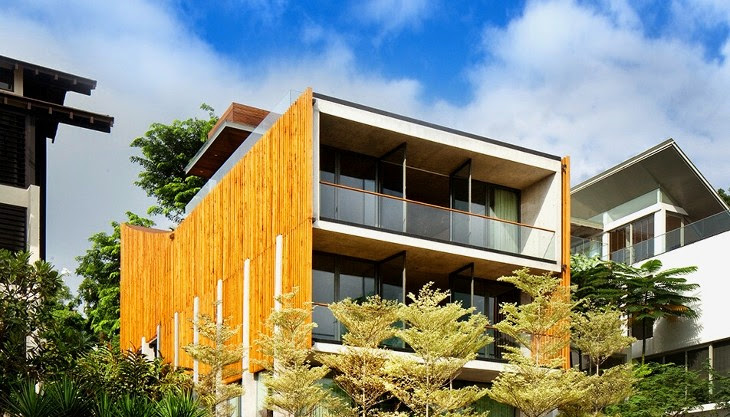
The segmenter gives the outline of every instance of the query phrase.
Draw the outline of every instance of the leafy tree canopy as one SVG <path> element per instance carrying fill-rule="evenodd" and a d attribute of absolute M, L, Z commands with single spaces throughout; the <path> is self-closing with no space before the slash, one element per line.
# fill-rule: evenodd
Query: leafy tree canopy
<path fill-rule="evenodd" d="M 75 361 L 90 344 L 90 336 L 79 313 L 75 311 L 76 304 L 72 300 L 60 274 L 47 262 L 40 260 L 30 264 L 30 252 L 11 252 L 0 248 L 0 376 L 0 395 L 7 393 L 11 385 L 25 378 L 43 380 L 64 374 L 73 368 Z"/>
<path fill-rule="evenodd" d="M 176 223 L 181 221 L 185 207 L 205 183 L 205 179 L 195 176 L 186 176 L 185 167 L 195 155 L 206 140 L 208 133 L 218 120 L 210 106 L 203 104 L 200 109 L 208 112 L 208 119 L 191 118 L 184 120 L 174 120 L 171 124 L 153 123 L 144 136 L 134 139 L 131 143 L 132 147 L 140 148 L 143 156 L 131 156 L 131 161 L 140 165 L 142 169 L 135 184 L 145 190 L 147 195 L 156 199 L 158 203 L 147 210 L 150 215 L 162 214 Z"/>
<path fill-rule="evenodd" d="M 120 240 L 120 223 L 112 222 L 113 233 L 100 232 L 90 237 L 91 246 L 84 255 L 76 258 L 79 263 L 76 273 L 84 278 L 79 287 L 79 299 L 84 302 L 84 311 L 90 323 L 91 329 L 100 339 L 114 342 L 118 338 L 120 313 L 119 306 L 120 254 L 121 249 Z M 154 222 L 127 211 L 127 222 L 133 225 L 147 227 L 153 226 Z"/>
<path fill-rule="evenodd" d="M 724 200 L 726 204 L 730 206 L 730 188 L 729 186 L 727 190 L 724 190 L 721 188 L 717 190 L 720 197 Z"/>

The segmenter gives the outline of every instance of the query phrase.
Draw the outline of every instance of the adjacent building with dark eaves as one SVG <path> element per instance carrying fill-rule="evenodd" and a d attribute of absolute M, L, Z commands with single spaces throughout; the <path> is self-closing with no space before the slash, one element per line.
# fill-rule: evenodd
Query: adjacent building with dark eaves
<path fill-rule="evenodd" d="M 89 95 L 96 86 L 97 81 L 7 57 L 0 56 L 0 248 L 16 251 L 26 249 L 32 252 L 33 259 L 45 258 L 46 169 L 47 145 L 55 141 L 58 125 L 60 123 L 108 133 L 113 125 L 113 117 L 65 106 L 64 102 L 67 91 Z"/>

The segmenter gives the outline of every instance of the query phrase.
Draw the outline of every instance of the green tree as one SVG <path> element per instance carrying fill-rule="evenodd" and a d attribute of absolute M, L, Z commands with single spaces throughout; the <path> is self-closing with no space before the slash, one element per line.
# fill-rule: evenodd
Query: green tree
<path fill-rule="evenodd" d="M 637 381 L 635 392 L 624 401 L 608 408 L 607 414 L 617 416 L 646 417 L 677 417 L 686 415 L 708 401 L 709 382 L 707 377 L 673 364 L 663 364 L 649 363 L 635 368 L 635 377 Z"/>
<path fill-rule="evenodd" d="M 530 303 L 519 305 L 512 303 L 505 303 L 500 307 L 505 319 L 494 325 L 496 329 L 516 340 L 517 346 L 504 346 L 507 352 L 504 356 L 510 363 L 510 368 L 496 377 L 488 393 L 493 400 L 518 408 L 528 417 L 539 417 L 550 411 L 576 402 L 583 398 L 585 391 L 583 384 L 585 375 L 572 368 L 564 369 L 564 360 L 561 354 L 570 344 L 570 318 L 574 303 L 570 301 L 569 290 L 560 286 L 558 280 L 548 274 L 542 275 L 531 275 L 527 269 L 514 271 L 515 276 L 503 277 L 499 279 L 513 284 L 533 299 Z M 523 349 L 530 353 L 523 353 Z"/>
<path fill-rule="evenodd" d="M 139 351 L 122 351 L 116 347 L 101 346 L 87 352 L 78 362 L 72 373 L 73 377 L 89 397 L 103 397 L 113 403 L 124 397 L 143 397 L 147 399 L 156 401 L 169 394 L 187 394 L 191 392 L 193 387 L 191 377 L 181 368 L 175 369 L 172 364 L 166 362 L 161 358 L 150 359 Z"/>
<path fill-rule="evenodd" d="M 387 376 L 384 366 L 391 355 L 379 346 L 386 340 L 394 336 L 396 330 L 393 325 L 398 319 L 400 305 L 396 302 L 382 299 L 378 295 L 369 297 L 360 303 L 349 298 L 329 305 L 334 317 L 348 329 L 342 340 L 344 348 L 339 354 L 324 354 L 316 356 L 322 363 L 338 372 L 334 379 L 335 383 L 347 394 L 357 406 L 357 412 L 362 417 L 371 416 L 377 405 L 390 398 L 387 386 Z"/>
<path fill-rule="evenodd" d="M 730 206 L 730 187 L 728 187 L 727 191 L 720 188 L 717 191 L 719 195 L 724 201 L 726 204 Z"/>
<path fill-rule="evenodd" d="M 614 271 L 622 281 L 625 293 L 621 299 L 619 307 L 628 317 L 631 324 L 638 322 L 642 325 L 643 335 L 647 334 L 648 326 L 653 325 L 655 320 L 668 317 L 683 318 L 697 318 L 697 313 L 690 305 L 699 301 L 698 297 L 684 295 L 698 288 L 698 284 L 688 283 L 684 276 L 696 271 L 698 267 L 692 266 L 666 269 L 662 271 L 662 263 L 657 259 L 647 261 L 638 267 L 618 263 L 614 263 Z M 642 363 L 644 363 L 646 348 L 646 336 L 642 341 Z"/>
<path fill-rule="evenodd" d="M 0 376 L 0 396 L 6 396 L 11 385 L 24 379 L 44 380 L 63 374 L 73 367 L 74 361 L 89 345 L 82 318 L 74 309 L 75 305 L 70 299 L 68 288 L 64 285 L 61 274 L 56 271 L 50 263 L 40 260 L 30 264 L 30 252 L 11 252 L 0 248 Z"/>
<path fill-rule="evenodd" d="M 197 324 L 200 335 L 212 343 L 189 344 L 183 348 L 192 358 L 208 366 L 208 372 L 201 375 L 199 381 L 195 386 L 196 393 L 211 415 L 218 417 L 230 417 L 233 410 L 228 401 L 243 394 L 243 389 L 241 385 L 233 384 L 226 384 L 225 380 L 235 372 L 226 370 L 226 366 L 237 363 L 241 363 L 244 354 L 242 345 L 230 345 L 225 343 L 237 333 L 238 329 L 232 329 L 225 320 L 219 324 L 207 314 L 201 314 Z M 214 303 L 215 308 L 219 308 L 219 303 Z"/>
<path fill-rule="evenodd" d="M 622 298 L 625 294 L 625 287 L 621 278 L 614 273 L 614 263 L 611 261 L 606 261 L 602 260 L 598 257 L 590 257 L 580 254 L 575 254 L 571 256 L 571 283 L 576 286 L 572 296 L 576 300 L 582 300 L 586 301 L 576 305 L 576 310 L 581 311 L 586 311 L 594 308 L 612 305 L 619 306 Z"/>
<path fill-rule="evenodd" d="M 428 283 L 420 290 L 418 295 L 408 294 L 412 302 L 400 309 L 400 319 L 406 326 L 396 332 L 396 336 L 413 349 L 414 355 L 394 356 L 386 364 L 386 370 L 390 379 L 388 386 L 390 391 L 417 416 L 456 415 L 478 415 L 467 407 L 486 394 L 486 390 L 473 386 L 456 389 L 450 386 L 467 362 L 476 358 L 477 352 L 492 340 L 486 333 L 488 322 L 486 317 L 478 313 L 474 313 L 474 308 L 465 309 L 458 303 L 441 304 L 449 297 L 449 293 L 432 288 L 433 283 Z"/>
<path fill-rule="evenodd" d="M 635 380 L 631 364 L 623 364 L 604 370 L 600 366 L 613 354 L 622 350 L 631 345 L 636 339 L 624 335 L 623 329 L 625 322 L 621 316 L 621 312 L 614 307 L 609 306 L 591 309 L 584 312 L 574 312 L 572 319 L 572 342 L 583 354 L 587 355 L 590 369 L 588 374 L 582 381 L 582 390 L 586 393 L 580 399 L 563 405 L 560 409 L 561 413 L 567 417 L 594 417 L 604 415 L 605 408 L 621 402 L 631 394 Z"/>
<path fill-rule="evenodd" d="M 79 290 L 78 298 L 84 302 L 84 311 L 89 321 L 91 328 L 100 340 L 118 345 L 120 309 L 119 304 L 120 258 L 121 247 L 120 240 L 120 223 L 112 222 L 112 234 L 101 232 L 95 234 L 89 238 L 91 246 L 84 255 L 75 259 L 80 263 L 75 273 L 83 277 Z M 154 222 L 127 211 L 127 223 L 138 226 L 149 227 L 153 226 Z"/>
<path fill-rule="evenodd" d="M 276 298 L 276 302 L 281 304 L 281 308 L 272 310 L 266 322 L 268 332 L 260 334 L 257 341 L 258 349 L 268 359 L 255 361 L 266 369 L 263 381 L 267 389 L 267 394 L 264 400 L 265 407 L 279 412 L 290 417 L 312 417 L 319 409 L 336 410 L 344 408 L 342 402 L 323 386 L 319 384 L 320 380 L 326 377 L 330 370 L 327 366 L 313 366 L 309 359 L 312 352 L 309 347 L 311 330 L 317 325 L 311 322 L 311 308 L 306 309 L 294 307 L 293 301 L 296 292 L 284 294 Z"/>
<path fill-rule="evenodd" d="M 142 169 L 135 184 L 145 190 L 147 195 L 156 199 L 158 203 L 149 208 L 148 215 L 161 214 L 177 223 L 181 221 L 187 204 L 207 181 L 203 178 L 185 175 L 185 168 L 207 139 L 207 135 L 218 120 L 210 106 L 203 104 L 200 109 L 208 112 L 208 119 L 191 118 L 184 120 L 175 120 L 168 125 L 154 122 L 144 136 L 132 140 L 131 146 L 141 149 L 142 156 L 131 156 L 131 161 L 140 165 Z"/>

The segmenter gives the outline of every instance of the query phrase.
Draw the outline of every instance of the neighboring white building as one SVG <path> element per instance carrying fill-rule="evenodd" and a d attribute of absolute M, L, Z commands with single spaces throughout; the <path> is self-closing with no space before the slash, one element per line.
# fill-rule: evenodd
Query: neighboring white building
<path fill-rule="evenodd" d="M 699 313 L 698 319 L 661 319 L 646 335 L 647 359 L 660 362 L 684 364 L 690 369 L 699 370 L 709 359 L 715 369 L 722 372 L 730 371 L 730 327 L 725 322 L 727 292 L 730 288 L 723 256 L 730 246 L 730 214 L 723 200 L 672 139 L 670 139 L 572 188 L 571 194 L 572 214 L 572 250 L 590 255 L 599 255 L 603 258 L 639 265 L 652 257 L 661 260 L 664 268 L 698 266 L 697 272 L 687 276 L 688 282 L 700 284 L 700 288 L 693 294 L 702 300 L 695 308 Z M 642 341 L 638 341 L 633 346 L 632 357 L 640 357 Z"/>

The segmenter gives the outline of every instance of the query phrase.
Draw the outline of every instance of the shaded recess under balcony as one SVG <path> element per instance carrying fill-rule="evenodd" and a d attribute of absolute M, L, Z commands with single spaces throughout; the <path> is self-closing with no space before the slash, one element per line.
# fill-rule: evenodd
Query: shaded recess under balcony
<path fill-rule="evenodd" d="M 503 345 L 514 343 L 508 338 L 497 331 L 490 325 L 503 319 L 499 311 L 500 304 L 507 302 L 519 303 L 520 293 L 513 285 L 476 276 L 473 262 L 449 272 L 438 271 L 428 272 L 410 267 L 413 263 L 405 251 L 396 253 L 383 259 L 367 259 L 316 251 L 313 255 L 313 284 L 312 297 L 314 305 L 313 320 L 318 326 L 312 331 L 314 339 L 320 342 L 339 343 L 346 330 L 333 316 L 327 307 L 328 304 L 349 298 L 357 301 L 376 294 L 386 299 L 409 303 L 408 293 L 416 294 L 427 282 L 432 282 L 435 288 L 451 292 L 451 301 L 460 302 L 465 308 L 474 307 L 475 311 L 488 317 L 490 324 L 484 331 L 494 338 L 494 342 L 488 345 L 479 352 L 479 359 L 496 360 L 502 359 Z M 394 338 L 384 342 L 385 346 L 399 350 L 409 350 L 400 340 Z"/>
<path fill-rule="evenodd" d="M 319 177 L 319 219 L 375 229 L 544 261 L 555 261 L 555 230 L 534 226 L 546 198 L 549 181 L 556 173 L 545 169 L 449 146 L 329 115 L 322 114 L 320 120 Z"/>

